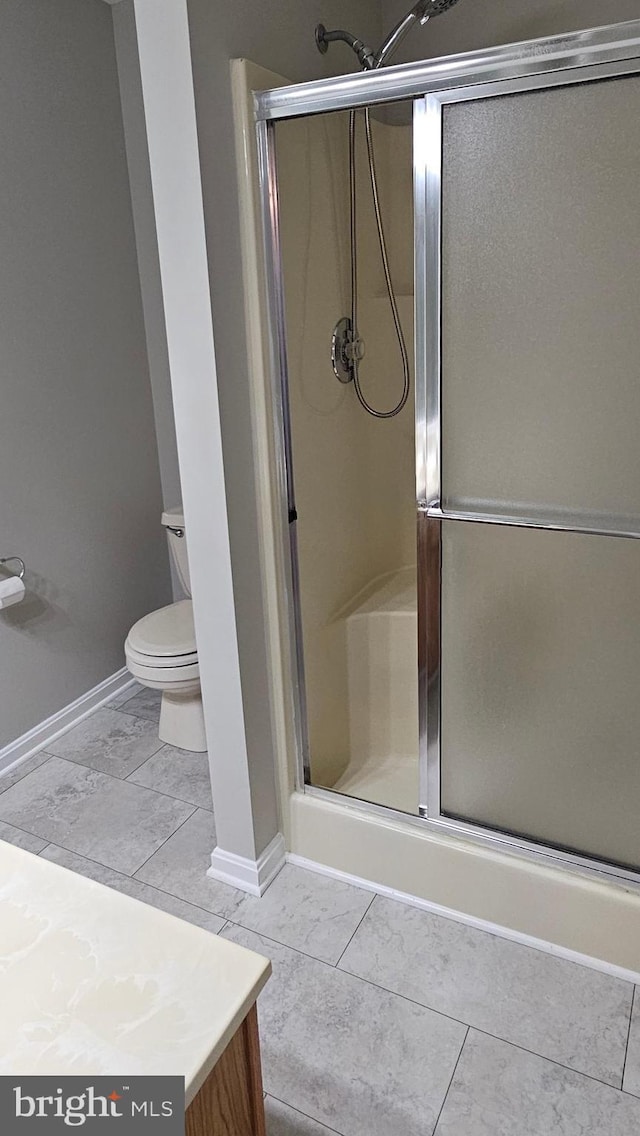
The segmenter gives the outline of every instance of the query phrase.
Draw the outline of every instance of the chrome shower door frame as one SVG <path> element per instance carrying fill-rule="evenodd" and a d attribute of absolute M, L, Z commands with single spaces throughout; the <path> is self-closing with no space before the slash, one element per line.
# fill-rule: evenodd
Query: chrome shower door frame
<path fill-rule="evenodd" d="M 444 58 L 257 92 L 255 106 L 266 273 L 277 468 L 286 571 L 285 586 L 289 636 L 294 667 L 292 689 L 297 751 L 297 789 L 472 841 L 594 875 L 640 882 L 640 873 L 523 838 L 445 816 L 440 808 L 441 712 L 440 667 L 441 532 L 444 519 L 636 538 L 640 533 L 595 517 L 563 519 L 456 512 L 442 510 L 441 331 L 441 211 L 442 107 L 450 104 L 640 73 L 640 20 Z M 278 187 L 274 130 L 279 120 L 380 104 L 410 98 L 414 100 L 414 138 L 416 487 L 418 559 L 418 637 L 420 804 L 419 818 L 311 785 L 305 703 L 305 688 L 296 546 L 296 515 L 289 412 L 285 312 L 279 224 Z"/>
<path fill-rule="evenodd" d="M 456 521 L 640 540 L 640 529 L 611 516 L 566 513 L 561 517 L 551 514 L 546 517 L 442 509 L 442 359 L 441 352 L 442 306 L 441 283 L 442 255 L 442 122 L 444 106 L 518 93 L 540 91 L 640 73 L 640 51 L 634 58 L 568 64 L 547 75 L 516 73 L 491 82 L 445 88 L 427 95 L 414 121 L 414 162 L 420 162 L 421 170 L 416 169 L 416 187 L 423 200 L 417 210 L 426 220 L 416 245 L 422 268 L 425 308 L 423 321 L 416 309 L 417 371 L 418 436 L 422 433 L 425 443 L 417 464 L 420 566 L 419 600 L 424 614 L 419 620 L 420 748 L 420 815 L 436 830 L 560 862 L 580 870 L 640 881 L 639 871 L 450 816 L 441 809 L 441 658 L 442 522 Z"/>

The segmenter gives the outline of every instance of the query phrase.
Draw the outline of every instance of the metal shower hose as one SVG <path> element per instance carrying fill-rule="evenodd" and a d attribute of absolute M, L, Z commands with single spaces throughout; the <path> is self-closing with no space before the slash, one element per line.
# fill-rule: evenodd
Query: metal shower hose
<path fill-rule="evenodd" d="M 372 195 L 380 251 L 386 287 L 402 361 L 403 375 L 403 390 L 400 400 L 394 408 L 388 411 L 377 410 L 368 402 L 362 391 L 359 373 L 359 361 L 355 351 L 352 361 L 354 387 L 359 401 L 367 413 L 379 419 L 389 419 L 400 413 L 407 401 L 410 388 L 409 361 L 390 271 L 379 198 L 369 107 L 364 109 L 364 115 L 366 142 Z M 356 177 L 356 110 L 351 110 L 349 121 L 350 206 L 351 311 L 351 322 L 354 341 L 359 339 L 357 327 L 358 300 Z"/>

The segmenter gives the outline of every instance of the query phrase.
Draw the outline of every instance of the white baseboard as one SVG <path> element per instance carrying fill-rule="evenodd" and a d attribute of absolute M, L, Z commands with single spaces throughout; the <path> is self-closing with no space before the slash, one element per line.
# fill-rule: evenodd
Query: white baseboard
<path fill-rule="evenodd" d="M 385 885 L 378 885 L 371 881 L 324 865 L 293 853 L 287 853 L 285 861 L 294 865 L 403 903 L 491 934 L 538 950 L 636 984 L 640 984 L 640 973 L 613 964 L 503 926 L 394 889 Z"/>
<path fill-rule="evenodd" d="M 110 700 L 123 690 L 133 685 L 135 681 L 125 667 L 117 672 L 44 721 L 0 750 L 0 776 L 12 770 L 40 750 L 44 749 L 53 741 L 84 719 L 97 708 Z"/>
<path fill-rule="evenodd" d="M 286 850 L 283 835 L 278 833 L 255 861 L 216 847 L 211 855 L 211 866 L 207 871 L 207 876 L 258 897 L 262 896 L 281 870 L 286 861 Z"/>

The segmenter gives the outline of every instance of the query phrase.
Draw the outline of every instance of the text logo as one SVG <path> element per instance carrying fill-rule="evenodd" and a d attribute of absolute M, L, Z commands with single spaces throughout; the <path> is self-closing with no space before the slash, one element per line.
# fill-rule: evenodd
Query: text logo
<path fill-rule="evenodd" d="M 30 1136 L 67 1131 L 71 1128 L 81 1128 L 85 1134 L 100 1132 L 102 1136 L 108 1136 L 117 1128 L 118 1136 L 152 1136 L 184 1136 L 184 1080 L 180 1077 L 132 1077 L 123 1082 L 104 1077 L 86 1078 L 72 1077 L 0 1077 L 0 1131 L 3 1136 Z"/>

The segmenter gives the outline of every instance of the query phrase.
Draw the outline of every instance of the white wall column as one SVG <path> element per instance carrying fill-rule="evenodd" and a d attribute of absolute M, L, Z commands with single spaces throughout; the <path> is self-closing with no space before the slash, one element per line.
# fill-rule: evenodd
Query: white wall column
<path fill-rule="evenodd" d="M 123 0 L 113 6 L 113 25 L 132 207 L 145 328 L 164 507 L 170 509 L 181 503 L 182 499 L 164 315 L 158 249 L 137 44 L 133 0 Z M 183 594 L 174 580 L 175 598 L 183 598 Z"/>
<path fill-rule="evenodd" d="M 232 578 L 202 194 L 186 0 L 123 0 L 123 9 L 133 2 L 134 24 L 131 34 L 136 34 L 152 198 L 155 217 L 161 289 L 189 553 L 195 621 L 217 835 L 209 875 L 255 894 L 261 894 L 284 864 L 284 841 L 274 830 L 266 847 L 257 846 L 243 709 Z"/>

